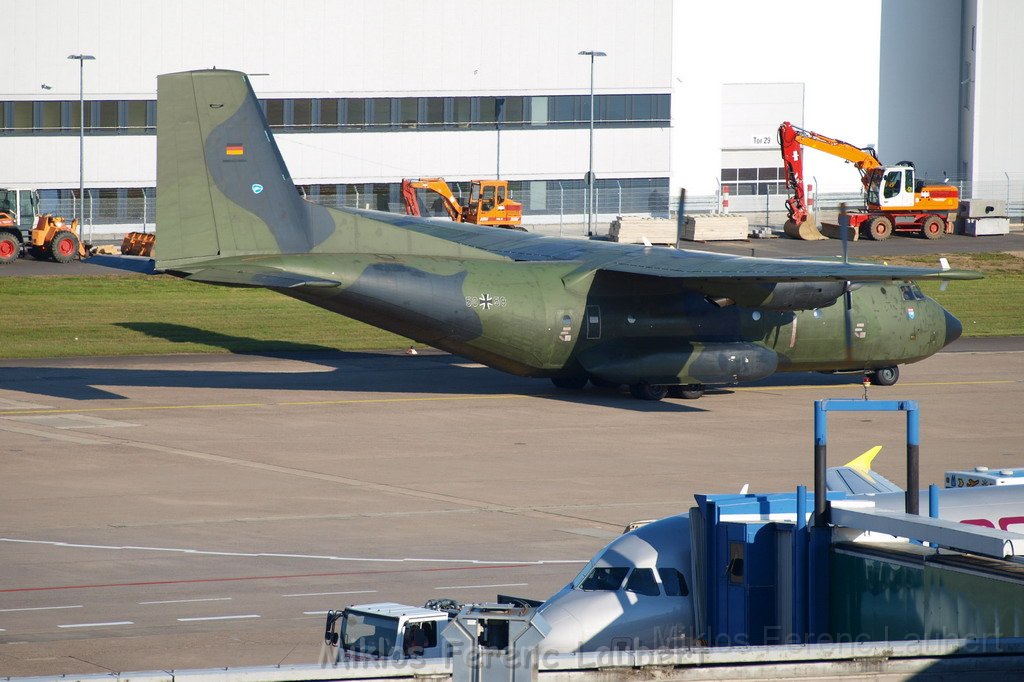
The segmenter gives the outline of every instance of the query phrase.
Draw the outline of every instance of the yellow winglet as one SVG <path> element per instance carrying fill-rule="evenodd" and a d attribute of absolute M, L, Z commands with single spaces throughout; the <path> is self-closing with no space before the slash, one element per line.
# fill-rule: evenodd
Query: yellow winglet
<path fill-rule="evenodd" d="M 872 448 L 857 457 L 846 464 L 845 467 L 853 468 L 864 474 L 868 474 L 871 470 L 871 465 L 873 460 L 879 453 L 883 446 L 879 445 Z"/>

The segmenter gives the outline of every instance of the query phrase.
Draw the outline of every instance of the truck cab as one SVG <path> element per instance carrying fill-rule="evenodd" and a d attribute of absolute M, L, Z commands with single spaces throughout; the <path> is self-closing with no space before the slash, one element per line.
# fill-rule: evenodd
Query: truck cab
<path fill-rule="evenodd" d="M 453 612 L 423 607 L 417 607 L 390 602 L 351 605 L 342 611 L 328 611 L 325 634 L 325 644 L 336 648 L 335 662 L 361 660 L 428 658 L 436 658 L 450 655 L 447 645 L 439 634 L 453 617 Z"/>

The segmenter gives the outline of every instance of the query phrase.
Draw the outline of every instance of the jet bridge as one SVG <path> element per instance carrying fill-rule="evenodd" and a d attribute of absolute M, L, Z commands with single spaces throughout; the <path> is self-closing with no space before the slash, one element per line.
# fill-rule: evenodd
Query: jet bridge
<path fill-rule="evenodd" d="M 710 646 L 791 644 L 836 641 L 890 641 L 952 637 L 1024 637 L 1024 535 L 939 517 L 941 508 L 966 491 L 932 488 L 924 498 L 918 491 L 918 405 L 915 401 L 828 400 L 815 402 L 815 495 L 801 486 L 789 494 L 697 495 L 697 506 L 691 512 L 696 583 L 704 588 L 694 594 L 698 633 Z M 907 491 L 892 493 L 895 486 L 884 480 L 874 496 L 859 490 L 826 492 L 828 412 L 899 411 L 907 414 Z M 1024 522 L 1024 517 L 1010 516 L 1012 523 Z M 927 515 L 918 514 L 926 499 Z"/>

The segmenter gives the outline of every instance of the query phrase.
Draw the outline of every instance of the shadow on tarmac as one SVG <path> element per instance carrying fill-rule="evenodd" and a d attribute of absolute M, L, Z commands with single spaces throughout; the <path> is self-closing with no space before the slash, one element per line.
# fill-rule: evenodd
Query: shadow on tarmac
<path fill-rule="evenodd" d="M 249 337 L 233 336 L 189 326 L 170 323 L 150 322 L 123 322 L 112 325 L 174 343 L 198 343 L 222 348 L 234 354 L 263 354 L 268 347 L 274 347 L 273 353 L 318 352 L 337 352 L 336 349 L 317 344 L 299 343 L 274 339 L 256 339 Z"/>
<path fill-rule="evenodd" d="M 709 399 L 734 393 L 728 387 L 711 387 L 701 400 L 644 401 L 633 399 L 624 388 L 557 389 L 546 380 L 518 377 L 472 363 L 460 357 L 430 351 L 414 356 L 395 353 L 339 351 L 314 344 L 272 342 L 279 349 L 271 352 L 255 350 L 264 341 L 215 333 L 182 325 L 158 323 L 122 323 L 125 328 L 171 341 L 193 341 L 199 337 L 236 355 L 296 361 L 317 365 L 321 369 L 293 371 L 292 367 L 259 371 L 219 369 L 225 364 L 225 356 L 196 354 L 146 357 L 147 368 L 138 368 L 140 358 L 105 358 L 98 360 L 60 360 L 34 366 L 20 364 L 6 367 L 0 377 L 0 388 L 48 397 L 84 401 L 129 399 L 111 389 L 121 386 L 256 391 L 318 391 L 326 393 L 359 393 L 449 395 L 522 395 L 637 412 L 671 412 L 678 413 L 707 411 Z M 815 373 L 778 374 L 743 386 L 766 388 L 801 385 L 835 386 L 860 384 L 862 375 L 827 375 Z M 251 402 L 260 402 L 260 395 L 251 395 Z M 84 368 L 73 363 L 91 364 Z"/>

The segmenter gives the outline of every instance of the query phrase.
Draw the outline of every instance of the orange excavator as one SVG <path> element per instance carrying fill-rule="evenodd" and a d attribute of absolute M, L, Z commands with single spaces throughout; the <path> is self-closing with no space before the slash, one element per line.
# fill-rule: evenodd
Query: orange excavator
<path fill-rule="evenodd" d="M 522 204 L 511 199 L 509 195 L 508 182 L 503 180 L 471 180 L 469 201 L 464 205 L 460 203 L 443 178 L 403 179 L 401 187 L 403 201 L 407 215 L 422 216 L 417 190 L 425 190 L 435 193 L 439 196 L 445 210 L 452 221 L 507 228 L 522 231 L 526 230 L 521 226 L 522 216 Z"/>
<path fill-rule="evenodd" d="M 848 213 L 851 228 L 864 231 L 871 239 L 886 240 L 894 232 L 913 232 L 929 239 L 936 239 L 953 230 L 949 216 L 955 213 L 960 202 L 957 187 L 945 184 L 927 185 L 916 177 L 914 163 L 905 160 L 893 166 L 883 166 L 872 148 L 860 148 L 846 142 L 796 127 L 787 121 L 780 126 L 778 133 L 788 189 L 793 193 L 786 202 L 788 219 L 783 229 L 788 236 L 803 239 L 825 239 L 817 229 L 813 214 L 809 212 L 805 192 L 803 157 L 805 147 L 818 150 L 844 159 L 857 167 L 865 193 L 866 211 Z"/>

